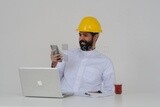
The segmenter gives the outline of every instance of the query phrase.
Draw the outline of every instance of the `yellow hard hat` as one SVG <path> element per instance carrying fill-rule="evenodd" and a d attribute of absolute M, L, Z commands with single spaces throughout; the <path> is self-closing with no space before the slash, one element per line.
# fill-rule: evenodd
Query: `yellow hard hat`
<path fill-rule="evenodd" d="M 81 21 L 77 29 L 77 31 L 78 31 L 81 32 L 79 31 L 86 32 L 93 32 L 97 33 L 102 32 L 101 26 L 97 19 L 96 18 L 91 16 L 86 16 L 88 17 L 84 17 Z"/>

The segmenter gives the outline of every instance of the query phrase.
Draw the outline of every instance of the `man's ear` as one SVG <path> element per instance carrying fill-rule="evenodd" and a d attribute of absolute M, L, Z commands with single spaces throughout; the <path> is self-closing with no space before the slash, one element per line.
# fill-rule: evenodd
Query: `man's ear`
<path fill-rule="evenodd" d="M 99 34 L 97 34 L 94 36 L 94 40 L 97 41 L 99 36 Z"/>

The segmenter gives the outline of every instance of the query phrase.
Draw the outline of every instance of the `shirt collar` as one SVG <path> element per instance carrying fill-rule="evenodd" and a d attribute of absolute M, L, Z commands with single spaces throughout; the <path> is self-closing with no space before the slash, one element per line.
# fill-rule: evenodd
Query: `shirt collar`
<path fill-rule="evenodd" d="M 96 49 L 89 51 L 84 51 L 80 49 L 79 49 L 82 54 L 87 57 L 88 56 L 89 56 L 97 51 L 96 50 Z"/>

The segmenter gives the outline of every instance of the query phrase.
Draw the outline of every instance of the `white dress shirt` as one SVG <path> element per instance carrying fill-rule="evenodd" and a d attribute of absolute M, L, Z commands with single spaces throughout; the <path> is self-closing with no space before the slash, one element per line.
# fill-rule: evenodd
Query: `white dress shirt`
<path fill-rule="evenodd" d="M 65 59 L 63 61 L 58 63 L 57 68 L 58 68 L 61 80 L 61 85 L 63 93 L 64 92 L 72 92 L 76 95 L 82 95 L 87 92 L 92 91 L 98 91 L 100 90 L 104 96 L 113 95 L 114 90 L 115 76 L 115 75 L 112 63 L 110 59 L 104 55 L 100 53 L 95 50 L 91 51 L 83 51 L 80 49 L 74 49 L 76 50 L 71 50 L 66 52 L 63 59 Z"/>

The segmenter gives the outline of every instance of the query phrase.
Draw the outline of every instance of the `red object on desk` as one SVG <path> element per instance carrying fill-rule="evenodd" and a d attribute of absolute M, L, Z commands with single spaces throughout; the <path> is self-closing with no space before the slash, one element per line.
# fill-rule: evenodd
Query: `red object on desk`
<path fill-rule="evenodd" d="M 122 84 L 116 84 L 114 85 L 115 87 L 115 94 L 122 94 Z"/>

